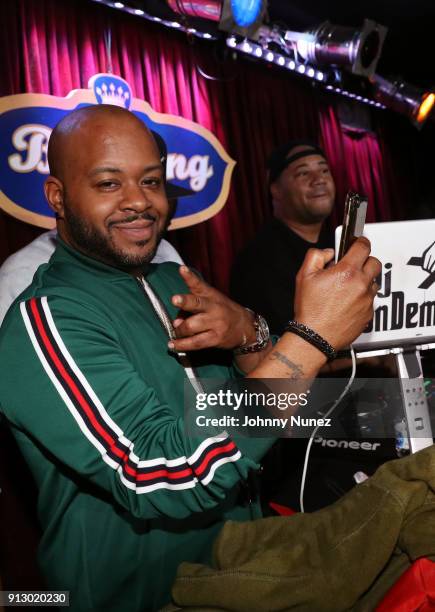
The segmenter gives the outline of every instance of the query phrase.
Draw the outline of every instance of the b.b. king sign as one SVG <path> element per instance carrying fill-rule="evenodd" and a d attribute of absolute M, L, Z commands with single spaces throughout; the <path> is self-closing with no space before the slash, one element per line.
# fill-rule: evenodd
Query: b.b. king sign
<path fill-rule="evenodd" d="M 42 94 L 22 94 L 0 98 L 0 208 L 19 219 L 40 227 L 51 228 L 55 226 L 54 216 L 44 198 L 43 184 L 49 172 L 47 160 L 47 145 L 52 129 L 66 114 L 79 107 L 97 104 L 112 104 L 128 109 L 140 118 L 147 126 L 160 134 L 166 142 L 168 150 L 167 169 L 167 180 L 190 191 L 191 195 L 179 199 L 176 211 L 170 229 L 185 227 L 210 218 L 222 208 L 228 196 L 232 171 L 235 164 L 212 133 L 195 122 L 173 115 L 158 113 L 145 101 L 132 97 L 130 86 L 125 80 L 112 74 L 97 74 L 90 79 L 87 90 L 74 90 L 65 98 Z"/>
<path fill-rule="evenodd" d="M 377 280 L 380 287 L 374 302 L 374 317 L 366 329 L 352 345 L 359 350 L 394 347 L 416 344 L 423 344 L 435 342 L 435 219 L 365 224 L 364 235 L 371 241 L 372 249 L 371 254 L 382 262 L 382 273 Z M 336 248 L 338 248 L 341 234 L 341 226 L 336 231 Z"/>

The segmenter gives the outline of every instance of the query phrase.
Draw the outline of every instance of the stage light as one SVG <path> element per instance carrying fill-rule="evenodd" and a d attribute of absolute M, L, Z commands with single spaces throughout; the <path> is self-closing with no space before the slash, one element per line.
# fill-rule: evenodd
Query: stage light
<path fill-rule="evenodd" d="M 435 101 L 435 92 L 426 92 L 414 86 L 399 80 L 393 81 L 389 81 L 377 75 L 375 75 L 371 80 L 374 86 L 376 100 L 387 107 L 399 113 L 406 115 L 417 128 L 421 128 L 424 124 L 434 109 Z"/>
<path fill-rule="evenodd" d="M 231 0 L 230 4 L 232 13 L 234 20 L 238 27 L 247 28 L 257 21 L 258 18 L 262 9 L 262 0 Z"/>
<path fill-rule="evenodd" d="M 255 50 L 255 53 L 256 57 L 262 57 L 263 53 L 263 51 L 261 47 L 257 46 Z"/>
<path fill-rule="evenodd" d="M 283 56 L 279 56 L 277 60 L 277 63 L 282 66 L 286 65 L 285 64 L 285 58 Z"/>
<path fill-rule="evenodd" d="M 136 15 L 141 16 L 145 14 L 143 10 L 141 9 L 135 9 L 134 12 Z"/>
<path fill-rule="evenodd" d="M 115 2 L 114 5 L 114 7 L 120 9 L 124 8 L 125 5 L 123 3 L 119 2 Z"/>
<path fill-rule="evenodd" d="M 322 23 L 316 30 L 305 33 L 286 31 L 284 37 L 298 52 L 304 59 L 318 65 L 326 65 L 337 66 L 349 69 L 352 73 L 363 76 L 370 76 L 374 74 L 381 52 L 387 29 L 374 21 L 366 19 L 360 30 L 354 28 L 334 25 L 329 22 Z"/>
<path fill-rule="evenodd" d="M 267 4 L 267 0 L 221 0 L 222 8 L 219 23 L 219 29 L 228 32 L 233 32 L 252 39 L 256 41 L 256 35 L 262 24 L 263 18 L 266 12 Z M 210 0 L 203 0 L 206 2 Z"/>
<path fill-rule="evenodd" d="M 435 93 L 428 93 L 424 95 L 420 107 L 418 111 L 416 119 L 417 123 L 424 123 L 427 118 L 431 112 L 434 106 L 435 102 Z"/>
<path fill-rule="evenodd" d="M 196 17 L 214 21 L 219 21 L 221 16 L 222 6 L 222 0 L 167 0 L 167 3 L 174 12 L 185 16 Z"/>
<path fill-rule="evenodd" d="M 270 51 L 268 51 L 265 56 L 266 60 L 270 62 L 271 60 L 272 62 L 274 58 L 274 54 Z"/>
<path fill-rule="evenodd" d="M 219 29 L 228 32 L 239 34 L 246 37 L 251 37 L 261 24 L 264 15 L 266 11 L 266 0 L 166 0 L 167 3 L 174 12 L 184 16 L 206 19 L 212 21 L 219 22 Z"/>

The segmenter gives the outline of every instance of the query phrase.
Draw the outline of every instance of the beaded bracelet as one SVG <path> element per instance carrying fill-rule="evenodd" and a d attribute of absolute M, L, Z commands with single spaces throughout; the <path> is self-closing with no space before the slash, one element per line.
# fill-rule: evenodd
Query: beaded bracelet
<path fill-rule="evenodd" d="M 337 351 L 321 336 L 307 326 L 294 320 L 290 320 L 285 328 L 285 331 L 296 334 L 311 344 L 323 353 L 327 357 L 328 361 L 334 360 L 337 356 Z"/>

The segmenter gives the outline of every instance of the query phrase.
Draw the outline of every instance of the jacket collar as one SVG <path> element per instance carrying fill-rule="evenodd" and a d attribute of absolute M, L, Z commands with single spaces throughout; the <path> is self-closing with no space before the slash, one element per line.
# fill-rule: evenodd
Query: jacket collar
<path fill-rule="evenodd" d="M 63 264 L 72 265 L 79 268 L 110 281 L 114 281 L 125 280 L 134 278 L 131 274 L 121 269 L 109 265 L 89 256 L 65 243 L 58 235 L 56 249 L 50 260 L 51 264 Z M 145 277 L 155 265 L 149 264 L 144 267 L 143 273 Z"/>

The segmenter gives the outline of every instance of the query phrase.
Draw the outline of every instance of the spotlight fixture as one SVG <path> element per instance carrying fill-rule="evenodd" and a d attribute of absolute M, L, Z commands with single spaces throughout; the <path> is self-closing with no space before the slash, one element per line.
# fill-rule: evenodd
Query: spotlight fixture
<path fill-rule="evenodd" d="M 241 35 L 245 37 L 252 37 L 261 25 L 266 12 L 267 4 L 266 0 L 166 0 L 170 8 L 175 12 L 182 15 L 210 20 L 219 22 L 219 29 L 225 31 Z"/>
<path fill-rule="evenodd" d="M 399 80 L 389 81 L 383 78 L 378 75 L 374 75 L 371 80 L 374 86 L 376 100 L 391 109 L 397 112 L 408 116 L 414 125 L 420 129 L 424 124 L 433 110 L 435 103 L 435 92 L 426 92 L 414 86 Z"/>
<path fill-rule="evenodd" d="M 320 66 L 325 65 L 336 66 L 349 69 L 354 74 L 368 77 L 374 74 L 381 52 L 387 31 L 386 27 L 366 18 L 360 30 L 349 27 L 334 25 L 327 21 L 321 24 L 316 30 L 304 33 L 288 31 L 285 32 L 284 38 L 305 60 Z"/>
<path fill-rule="evenodd" d="M 219 29 L 228 32 L 233 32 L 248 37 L 255 38 L 256 33 L 261 26 L 267 9 L 267 0 L 223 0 L 221 16 L 219 24 Z"/>
<path fill-rule="evenodd" d="M 222 0 L 167 0 L 167 3 L 172 10 L 176 13 L 183 15 L 215 21 L 219 21 L 221 16 L 222 6 Z"/>

